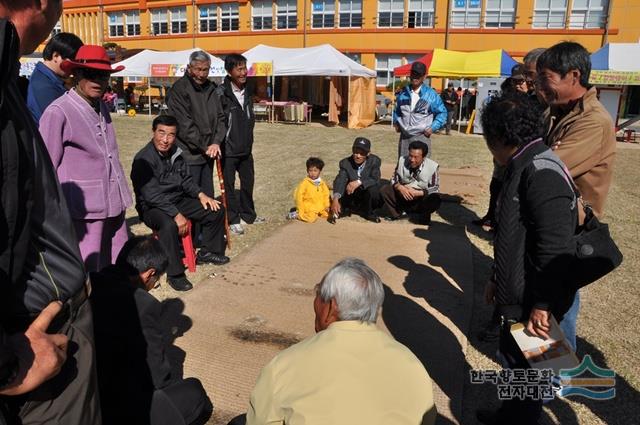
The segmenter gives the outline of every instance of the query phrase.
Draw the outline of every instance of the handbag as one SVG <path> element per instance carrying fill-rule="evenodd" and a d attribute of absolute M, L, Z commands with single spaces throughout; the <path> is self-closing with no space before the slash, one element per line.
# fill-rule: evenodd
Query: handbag
<path fill-rule="evenodd" d="M 573 249 L 573 255 L 568 260 L 568 268 L 565 274 L 566 281 L 575 291 L 594 282 L 611 272 L 623 262 L 623 256 L 610 234 L 608 225 L 600 222 L 595 215 L 591 206 L 585 202 L 566 167 L 563 163 L 551 160 L 561 168 L 567 182 L 574 192 L 578 206 L 582 206 L 585 216 L 583 224 L 578 224 L 575 233 L 570 242 Z"/>
<path fill-rule="evenodd" d="M 584 224 L 578 226 L 572 240 L 572 245 L 575 249 L 572 267 L 568 272 L 567 277 L 571 285 L 577 290 L 603 277 L 622 264 L 623 256 L 610 234 L 608 225 L 599 221 L 595 215 L 592 208 L 580 198 L 578 198 L 585 212 Z M 574 184 L 574 192 L 579 196 L 577 189 Z"/>

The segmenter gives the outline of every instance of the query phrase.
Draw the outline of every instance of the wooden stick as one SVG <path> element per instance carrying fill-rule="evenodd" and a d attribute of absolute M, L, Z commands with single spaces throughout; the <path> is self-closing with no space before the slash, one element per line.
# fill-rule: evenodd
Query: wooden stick
<path fill-rule="evenodd" d="M 227 246 L 228 249 L 231 249 L 231 243 L 230 228 L 228 218 L 228 206 L 226 194 L 224 185 L 224 181 L 222 168 L 220 154 L 215 159 L 221 194 L 223 206 L 225 210 L 224 213 L 224 222 L 226 238 Z"/>

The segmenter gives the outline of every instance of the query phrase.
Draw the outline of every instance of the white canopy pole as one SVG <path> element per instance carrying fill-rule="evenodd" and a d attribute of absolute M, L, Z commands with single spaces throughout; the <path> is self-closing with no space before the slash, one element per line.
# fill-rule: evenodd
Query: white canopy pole
<path fill-rule="evenodd" d="M 151 78 L 151 64 L 149 64 L 149 70 L 147 78 L 148 86 L 148 97 L 149 107 L 148 116 L 151 117 L 151 86 L 150 82 Z"/>
<path fill-rule="evenodd" d="M 461 127 L 462 109 L 462 96 L 459 100 L 459 108 L 458 127 L 458 132 L 460 132 Z M 459 87 L 463 87 L 464 85 L 464 78 L 461 78 L 461 86 Z M 463 95 L 464 93 L 464 88 L 463 90 Z"/>

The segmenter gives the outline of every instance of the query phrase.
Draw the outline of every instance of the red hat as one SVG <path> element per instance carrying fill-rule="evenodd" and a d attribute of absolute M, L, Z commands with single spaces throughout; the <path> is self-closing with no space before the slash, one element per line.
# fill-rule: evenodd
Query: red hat
<path fill-rule="evenodd" d="M 68 59 L 62 62 L 60 66 L 65 73 L 71 73 L 72 70 L 76 68 L 86 68 L 110 72 L 118 72 L 124 69 L 124 66 L 120 65 L 115 68 L 110 67 L 112 66 L 106 51 L 102 46 L 94 45 L 82 45 L 76 53 L 75 60 L 70 60 Z"/>

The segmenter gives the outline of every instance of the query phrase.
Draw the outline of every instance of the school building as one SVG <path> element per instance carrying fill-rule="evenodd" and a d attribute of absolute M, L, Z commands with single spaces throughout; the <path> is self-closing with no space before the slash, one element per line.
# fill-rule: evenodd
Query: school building
<path fill-rule="evenodd" d="M 357 61 L 377 72 L 378 87 L 386 86 L 391 80 L 393 67 L 412 61 L 435 48 L 464 51 L 503 49 L 518 61 L 532 48 L 547 47 L 564 40 L 578 41 L 590 51 L 595 51 L 607 42 L 638 42 L 640 38 L 640 0 L 235 0 L 65 0 L 63 15 L 55 30 L 73 32 L 87 43 L 98 44 L 112 43 L 127 49 L 179 50 L 199 47 L 221 57 L 231 52 L 243 52 L 259 44 L 283 47 L 305 47 L 328 43 Z"/>

